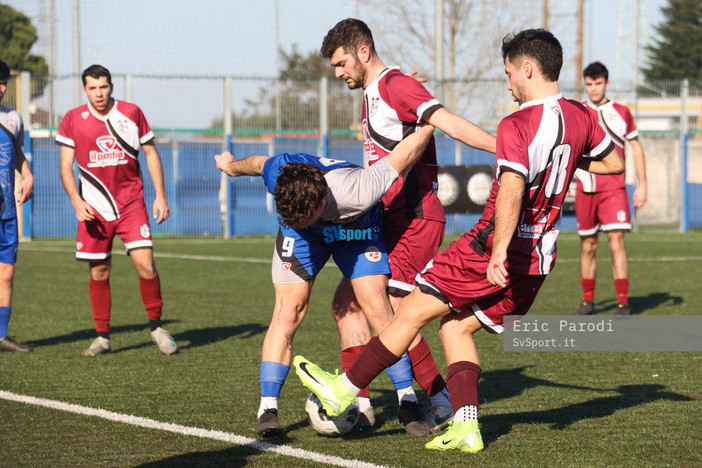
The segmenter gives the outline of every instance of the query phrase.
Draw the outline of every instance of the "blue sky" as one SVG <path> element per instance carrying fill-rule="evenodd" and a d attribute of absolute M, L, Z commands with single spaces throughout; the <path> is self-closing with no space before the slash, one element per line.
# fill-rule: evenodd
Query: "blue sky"
<path fill-rule="evenodd" d="M 276 69 L 276 45 L 275 0 L 201 0 L 197 2 L 181 0 L 122 0 L 118 2 L 99 2 L 82 0 L 80 4 L 81 68 L 94 63 L 103 63 L 115 73 L 212 76 L 273 76 Z M 598 59 L 605 61 L 616 76 L 625 77 L 630 74 L 633 57 L 633 13 L 638 1 L 642 19 L 652 23 L 660 21 L 660 7 L 666 0 L 585 0 L 586 27 L 585 60 Z M 316 51 L 326 31 L 340 19 L 356 15 L 370 23 L 377 19 L 367 0 L 278 0 L 279 20 L 277 39 L 282 48 L 288 52 L 295 43 L 302 52 Z M 57 74 L 70 74 L 73 70 L 72 17 L 73 0 L 55 0 L 57 37 Z M 49 58 L 49 0 L 1 0 L 30 16 L 39 31 L 40 39 L 33 51 Z M 555 34 L 572 34 L 575 27 L 574 12 L 576 1 L 551 1 L 550 25 Z M 434 0 L 424 0 L 426 15 L 434 15 Z M 642 42 L 651 36 L 652 30 L 644 28 L 640 35 Z M 540 11 L 541 0 L 530 0 L 534 11 Z M 510 3 L 522 9 L 528 1 Z M 571 41 L 561 38 L 567 52 Z M 382 41 L 378 41 L 379 50 L 382 54 Z"/>

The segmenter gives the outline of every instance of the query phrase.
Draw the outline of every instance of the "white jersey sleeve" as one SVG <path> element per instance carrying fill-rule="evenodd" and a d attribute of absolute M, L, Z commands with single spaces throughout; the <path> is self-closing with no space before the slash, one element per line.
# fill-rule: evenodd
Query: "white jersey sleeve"
<path fill-rule="evenodd" d="M 348 222 L 354 220 L 376 204 L 399 176 L 398 172 L 387 162 L 381 159 L 369 168 L 353 167 L 346 167 L 327 172 L 324 176 L 329 187 L 330 195 L 328 206 L 322 216 L 323 220 L 333 222 Z"/>

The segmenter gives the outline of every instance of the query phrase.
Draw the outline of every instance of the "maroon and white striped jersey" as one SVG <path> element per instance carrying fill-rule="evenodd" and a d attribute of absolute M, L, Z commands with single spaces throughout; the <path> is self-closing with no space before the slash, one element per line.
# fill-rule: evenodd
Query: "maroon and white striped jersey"
<path fill-rule="evenodd" d="M 625 140 L 630 140 L 639 136 L 632 115 L 628 108 L 611 100 L 597 107 L 589 100 L 583 103 L 588 111 L 592 114 L 615 144 L 620 154 L 624 159 Z M 583 170 L 577 170 L 576 174 L 578 190 L 590 193 L 615 190 L 625 188 L 625 174 L 605 175 L 593 174 Z"/>
<path fill-rule="evenodd" d="M 62 120 L 56 140 L 57 144 L 73 147 L 79 168 L 82 197 L 108 221 L 120 218 L 121 209 L 135 199 L 143 199 L 143 184 L 138 159 L 138 155 L 142 144 L 152 141 L 154 136 L 141 109 L 133 104 L 115 100 L 113 108 L 107 116 L 101 116 L 88 104 L 70 110 Z"/>
<path fill-rule="evenodd" d="M 614 149 L 613 143 L 596 121 L 579 102 L 564 99 L 561 94 L 521 104 L 520 110 L 503 119 L 498 126 L 497 137 L 497 169 L 492 190 L 482 217 L 470 233 L 473 238 L 471 246 L 475 251 L 489 258 L 491 252 L 494 230 L 495 203 L 501 174 L 509 170 L 519 174 L 525 178 L 525 192 L 516 229 L 509 246 L 506 267 L 510 272 L 541 275 L 549 273 L 554 266 L 556 255 L 556 240 L 559 232 L 561 209 L 569 185 L 581 156 L 601 160 Z"/>
<path fill-rule="evenodd" d="M 400 141 L 413 133 L 420 123 L 424 122 L 432 113 L 443 106 L 415 79 L 403 74 L 398 68 L 388 68 L 381 73 L 379 77 L 364 90 L 364 99 L 362 117 L 362 128 L 364 140 L 364 152 L 369 165 L 386 156 Z M 422 157 L 407 174 L 401 176 L 390 188 L 383 198 L 386 219 L 410 219 L 421 218 L 445 222 L 445 218 L 442 206 L 438 198 L 438 169 L 435 144 L 433 136 Z"/>

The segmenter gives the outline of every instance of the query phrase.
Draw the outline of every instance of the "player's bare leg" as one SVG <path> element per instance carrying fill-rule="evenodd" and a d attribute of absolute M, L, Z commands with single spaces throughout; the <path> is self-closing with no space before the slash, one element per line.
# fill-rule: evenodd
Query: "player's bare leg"
<path fill-rule="evenodd" d="M 130 257 L 136 269 L 139 279 L 141 297 L 149 320 L 149 326 L 152 340 L 163 354 L 170 355 L 177 353 L 177 346 L 174 340 L 162 326 L 161 318 L 162 314 L 163 301 L 161 293 L 160 280 L 156 268 L 153 255 L 153 250 L 149 248 L 130 249 L 129 253 Z"/>
<path fill-rule="evenodd" d="M 426 411 L 423 418 L 432 432 L 444 428 L 453 415 L 449 394 L 446 384 L 434 360 L 430 347 L 419 332 L 409 347 L 408 352 L 412 364 L 414 377 L 417 382 L 430 398 L 431 405 Z M 390 294 L 390 300 L 393 310 L 399 310 L 400 304 L 405 296 Z"/>
<path fill-rule="evenodd" d="M 594 303 L 594 293 L 596 278 L 596 252 L 598 245 L 598 238 L 596 234 L 594 235 L 581 237 L 580 274 L 581 272 L 581 284 L 583 291 L 583 300 L 579 308 L 575 311 L 574 315 L 588 315 L 595 312 Z"/>
<path fill-rule="evenodd" d="M 342 371 L 346 372 L 360 354 L 372 336 L 368 321 L 360 306 L 356 300 L 350 282 L 344 277 L 337 287 L 332 303 L 332 312 L 336 322 L 338 330 L 341 350 L 341 361 Z M 376 421 L 369 395 L 369 387 L 365 387 L 357 397 L 357 402 L 360 413 L 358 428 L 362 430 L 372 428 Z"/>
<path fill-rule="evenodd" d="M 412 387 L 413 379 L 412 367 L 409 355 L 403 353 L 399 362 L 386 369 L 389 376 L 397 392 L 399 401 L 398 418 L 410 435 L 423 436 L 429 434 L 430 428 L 422 418 L 417 397 Z M 384 275 L 373 275 L 350 280 L 356 298 L 368 321 L 376 334 L 387 327 L 393 318 L 393 312 L 387 292 L 388 277 Z"/>
<path fill-rule="evenodd" d="M 275 296 L 275 304 L 272 318 L 265 337 L 262 349 L 262 360 L 260 373 L 261 391 L 261 400 L 257 415 L 258 420 L 256 430 L 260 437 L 271 437 L 280 435 L 283 431 L 278 419 L 278 399 L 289 370 L 292 359 L 293 339 L 308 309 L 309 298 L 314 281 L 289 284 L 274 284 Z"/>
<path fill-rule="evenodd" d="M 625 246 L 624 235 L 624 231 L 613 231 L 607 233 L 609 244 L 609 248 L 612 259 L 612 271 L 615 288 L 617 295 L 617 315 L 629 315 L 628 294 L 629 281 L 628 262 Z"/>

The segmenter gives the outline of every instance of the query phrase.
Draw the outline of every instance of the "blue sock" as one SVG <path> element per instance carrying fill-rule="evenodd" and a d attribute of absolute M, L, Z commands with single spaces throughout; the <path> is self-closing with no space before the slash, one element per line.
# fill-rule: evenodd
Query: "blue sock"
<path fill-rule="evenodd" d="M 412 386 L 413 382 L 413 378 L 412 367 L 409 355 L 404 354 L 397 363 L 386 369 L 386 371 L 392 382 L 396 390 L 400 390 Z"/>
<path fill-rule="evenodd" d="M 261 363 L 260 374 L 261 396 L 264 397 L 279 397 L 281 389 L 285 381 L 290 368 L 290 366 L 271 361 L 265 361 Z"/>
<path fill-rule="evenodd" d="M 0 338 L 5 338 L 8 334 L 7 329 L 11 314 L 11 307 L 0 307 Z"/>

